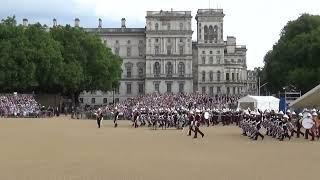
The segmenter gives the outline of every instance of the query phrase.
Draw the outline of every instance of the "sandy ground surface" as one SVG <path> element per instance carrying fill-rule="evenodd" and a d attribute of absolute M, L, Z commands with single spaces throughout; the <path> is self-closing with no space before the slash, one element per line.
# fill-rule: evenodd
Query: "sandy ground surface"
<path fill-rule="evenodd" d="M 279 142 L 268 137 L 263 141 L 252 141 L 240 135 L 240 130 L 235 126 L 202 128 L 205 133 L 205 138 L 192 139 L 186 136 L 186 131 L 172 130 L 150 130 L 146 128 L 133 129 L 127 121 L 120 122 L 119 128 L 113 128 L 111 121 L 104 121 L 104 128 L 96 129 L 95 121 L 85 120 L 73 120 L 59 118 L 61 119 L 0 119 L 0 180 L 102 180 L 163 180 L 167 179 L 174 180 L 210 180 L 214 179 L 221 180 L 251 180 L 255 179 L 268 180 L 293 180 L 297 179 L 320 180 L 320 141 L 310 142 L 303 139 L 294 139 L 290 141 Z"/>

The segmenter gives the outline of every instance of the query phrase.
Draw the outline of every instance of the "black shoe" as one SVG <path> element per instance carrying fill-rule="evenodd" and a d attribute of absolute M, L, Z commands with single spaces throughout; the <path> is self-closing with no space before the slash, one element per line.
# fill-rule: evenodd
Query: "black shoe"
<path fill-rule="evenodd" d="M 202 136 L 203 139 L 204 135 L 204 133 Z"/>

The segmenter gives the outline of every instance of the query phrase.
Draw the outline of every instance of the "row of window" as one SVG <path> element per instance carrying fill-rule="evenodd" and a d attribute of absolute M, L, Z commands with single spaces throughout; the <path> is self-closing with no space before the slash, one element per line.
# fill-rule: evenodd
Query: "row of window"
<path fill-rule="evenodd" d="M 154 65 L 153 72 L 155 77 L 160 76 L 161 72 L 161 64 L 159 62 L 155 62 Z M 165 68 L 166 75 L 169 77 L 173 75 L 173 64 L 171 62 L 167 62 Z M 179 62 L 178 65 L 178 74 L 179 76 L 183 76 L 185 73 L 185 64 L 183 62 Z"/>
<path fill-rule="evenodd" d="M 131 83 L 127 83 L 126 86 L 126 94 L 132 94 L 132 84 Z M 138 83 L 138 94 L 143 94 L 144 92 L 144 84 L 142 83 Z"/>
<path fill-rule="evenodd" d="M 171 93 L 172 91 L 172 83 L 166 83 L 166 91 L 167 93 Z M 160 92 L 159 86 L 160 88 L 160 83 L 156 82 L 155 84 L 154 82 L 154 91 L 156 92 Z M 184 83 L 179 83 L 179 93 L 183 93 L 184 91 Z"/>
<path fill-rule="evenodd" d="M 231 81 L 229 80 L 235 81 L 235 80 L 239 81 L 239 73 L 234 74 L 236 73 L 226 73 L 226 81 Z M 206 72 L 204 71 L 202 71 L 202 82 L 205 82 L 206 80 Z M 212 82 L 213 82 L 213 73 L 214 75 L 213 71 L 210 71 L 209 74 L 209 81 Z M 221 78 L 221 73 L 219 70 L 217 73 L 217 82 L 220 82 Z M 230 74 L 231 74 L 231 78 L 230 79 Z"/>
<path fill-rule="evenodd" d="M 179 38 L 179 43 L 184 43 L 184 38 Z M 155 44 L 160 43 L 159 38 L 155 38 L 155 43 L 157 43 Z M 167 43 L 171 43 L 171 39 L 173 38 L 167 38 Z M 149 43 L 151 43 L 151 38 L 149 38 Z M 190 39 L 187 39 L 188 42 L 190 42 Z"/>
<path fill-rule="evenodd" d="M 221 56 L 216 56 L 216 64 L 220 64 L 221 62 Z M 206 64 L 206 57 L 204 56 L 201 57 L 201 62 L 202 64 Z M 214 61 L 213 56 L 210 56 L 209 59 L 209 64 L 214 64 Z"/>
<path fill-rule="evenodd" d="M 221 62 L 221 56 L 216 56 L 216 64 L 220 64 Z M 202 56 L 201 58 L 201 62 L 202 64 L 206 64 L 206 56 Z M 214 56 L 210 56 L 209 59 L 208 65 L 209 64 L 214 64 L 213 57 Z M 242 63 L 242 60 L 240 59 L 238 59 L 238 63 Z M 226 60 L 228 59 L 224 59 L 224 60 L 226 63 L 230 63 L 229 61 Z M 231 64 L 232 63 L 235 63 L 234 59 L 231 59 Z"/>
<path fill-rule="evenodd" d="M 249 88 L 252 89 L 256 89 L 256 85 L 254 84 L 249 84 Z"/>
<path fill-rule="evenodd" d="M 130 45 L 131 44 L 131 40 L 127 40 L 127 44 Z M 143 44 L 143 40 L 139 40 L 139 45 Z M 116 45 L 119 45 L 119 40 L 117 40 L 115 41 Z M 107 44 L 107 40 L 104 40 L 105 44 Z"/>
<path fill-rule="evenodd" d="M 168 22 L 164 24 L 166 24 L 166 30 L 171 30 L 171 24 Z M 184 30 L 184 24 L 183 23 L 179 23 L 179 30 Z M 155 23 L 155 30 L 158 31 L 159 29 L 159 24 L 157 23 Z M 149 24 L 151 28 L 151 21 Z M 163 28 L 162 30 L 164 30 Z"/>
<path fill-rule="evenodd" d="M 167 55 L 171 55 L 172 53 L 172 46 L 170 45 L 168 46 L 167 47 Z M 159 55 L 160 53 L 160 47 L 158 46 L 153 47 L 155 48 L 155 55 Z M 182 55 L 184 54 L 184 46 L 179 46 L 179 54 Z"/>
<path fill-rule="evenodd" d="M 217 43 L 218 41 L 218 27 L 216 24 L 214 27 L 211 25 L 208 27 L 206 24 L 204 27 L 204 39 L 205 43 L 214 43 L 212 42 Z M 199 33 L 198 31 L 199 35 L 199 36 L 201 40 L 202 32 L 201 24 L 199 24 Z M 222 36 L 222 28 L 221 30 L 221 38 Z"/>
<path fill-rule="evenodd" d="M 220 50 L 218 50 L 217 49 L 216 54 L 220 54 Z M 213 53 L 212 49 L 210 52 L 209 50 L 209 54 L 213 54 Z M 204 51 L 202 51 L 202 54 L 206 54 L 206 52 Z"/>
<path fill-rule="evenodd" d="M 144 48 L 145 48 L 143 44 L 143 40 L 139 40 L 138 50 L 140 58 L 141 57 L 143 56 Z M 128 47 L 126 48 L 127 52 L 126 55 L 127 53 L 127 57 L 130 57 L 132 53 L 131 54 L 132 49 L 131 44 L 131 40 L 129 40 L 128 39 L 127 44 Z M 120 51 L 120 47 L 119 40 L 116 40 L 115 47 L 114 51 L 116 55 L 119 55 Z"/>
<path fill-rule="evenodd" d="M 131 78 L 132 76 L 132 71 L 133 65 L 131 63 L 127 63 L 125 66 L 127 67 L 125 67 L 126 69 L 126 76 L 127 78 Z M 137 67 L 138 73 L 138 77 L 141 78 L 144 76 L 144 66 L 142 65 L 138 65 L 138 69 Z"/>
<path fill-rule="evenodd" d="M 126 55 L 127 57 L 131 57 L 132 55 L 132 47 L 127 47 L 126 50 Z M 141 57 L 143 56 L 144 48 L 145 47 L 140 47 L 139 45 L 138 50 L 140 58 Z M 119 56 L 120 52 L 120 47 L 115 47 L 114 54 Z"/>
<path fill-rule="evenodd" d="M 241 94 L 242 92 L 242 87 L 226 87 L 226 94 Z M 214 87 L 209 87 L 209 92 L 208 94 L 212 96 L 213 94 L 214 96 Z M 221 94 L 221 87 L 217 86 L 216 88 L 216 92 L 217 94 Z M 202 90 L 202 94 L 207 94 L 207 89 L 206 87 L 202 87 L 201 92 Z M 231 91 L 232 89 L 232 93 Z"/>

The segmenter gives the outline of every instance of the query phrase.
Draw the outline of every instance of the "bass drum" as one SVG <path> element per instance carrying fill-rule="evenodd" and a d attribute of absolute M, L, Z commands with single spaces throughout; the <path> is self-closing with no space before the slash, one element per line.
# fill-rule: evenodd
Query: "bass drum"
<path fill-rule="evenodd" d="M 310 129 L 315 125 L 314 121 L 310 118 L 306 117 L 307 118 L 303 118 L 302 122 L 302 126 L 306 129 Z"/>
<path fill-rule="evenodd" d="M 207 121 L 208 120 L 210 115 L 208 114 L 210 113 L 206 112 L 204 113 L 204 117 Z"/>

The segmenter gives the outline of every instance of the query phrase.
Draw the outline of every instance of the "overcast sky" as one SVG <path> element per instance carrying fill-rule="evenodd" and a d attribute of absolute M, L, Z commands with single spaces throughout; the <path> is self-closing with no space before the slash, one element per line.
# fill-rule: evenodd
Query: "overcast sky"
<path fill-rule="evenodd" d="M 267 51 L 271 49 L 273 44 L 278 40 L 281 30 L 289 20 L 294 20 L 304 13 L 315 14 L 320 14 L 320 0 L 222 0 L 193 0 L 93 0 L 41 0 L 0 0 L 0 18 L 2 19 L 8 16 L 16 15 L 18 23 L 21 23 L 23 18 L 27 18 L 30 23 L 38 22 L 52 26 L 52 20 L 55 16 L 59 24 L 74 24 L 73 20 L 76 17 L 80 18 L 80 25 L 84 27 L 96 27 L 98 23 L 98 18 L 103 18 L 103 27 L 120 27 L 120 20 L 123 16 L 127 21 L 127 27 L 145 27 L 145 16 L 147 10 L 169 10 L 173 7 L 173 10 L 187 10 L 192 11 L 193 19 L 193 29 L 195 32 L 196 22 L 194 18 L 198 9 L 213 8 L 223 8 L 225 13 L 224 24 L 224 39 L 227 36 L 235 36 L 237 39 L 237 45 L 247 45 L 247 61 L 249 70 L 255 67 L 263 66 L 263 58 Z M 193 36 L 195 41 L 196 31 Z"/>

